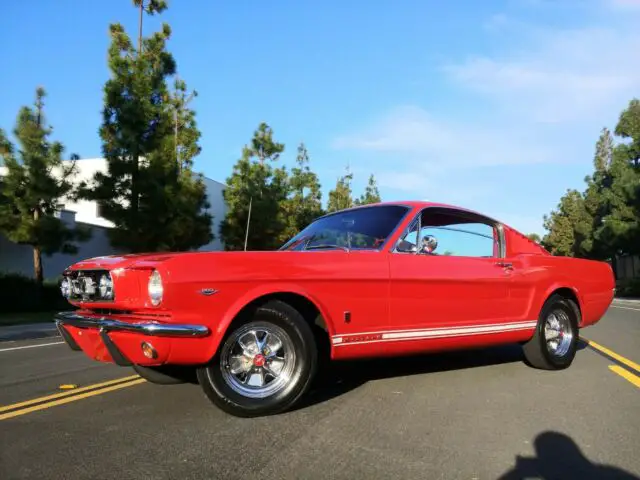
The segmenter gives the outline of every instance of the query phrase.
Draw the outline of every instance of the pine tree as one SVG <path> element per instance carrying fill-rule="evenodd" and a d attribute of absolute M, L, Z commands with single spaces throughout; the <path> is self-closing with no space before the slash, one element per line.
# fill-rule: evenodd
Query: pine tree
<path fill-rule="evenodd" d="M 611 185 L 607 197 L 610 213 L 603 222 L 602 233 L 610 242 L 615 253 L 640 254 L 640 100 L 634 98 L 620 115 L 615 131 L 616 135 L 620 137 L 625 141 L 615 147 L 613 157 L 611 169 Z"/>
<path fill-rule="evenodd" d="M 352 196 L 351 182 L 353 178 L 353 174 L 348 171 L 346 175 L 338 178 L 335 188 L 328 193 L 328 201 L 327 212 L 333 212 L 353 207 L 354 203 Z"/>
<path fill-rule="evenodd" d="M 365 205 L 370 204 L 377 203 L 381 202 L 381 199 L 377 184 L 373 174 L 371 174 L 368 181 L 364 194 L 361 195 L 360 198 L 355 201 L 355 205 Z"/>
<path fill-rule="evenodd" d="M 45 90 L 39 87 L 36 92 L 35 108 L 23 107 L 19 112 L 14 133 L 20 146 L 17 151 L 7 138 L 4 132 L 0 129 L 0 155 L 7 170 L 6 176 L 2 179 L 0 197 L 0 232 L 15 243 L 29 245 L 33 248 L 34 276 L 38 284 L 42 284 L 44 276 L 42 261 L 42 253 L 49 255 L 56 252 L 73 253 L 77 252 L 77 247 L 74 242 L 88 240 L 91 234 L 88 230 L 80 227 L 68 228 L 56 215 L 62 202 L 74 194 L 73 177 L 77 174 L 76 155 L 71 155 L 71 161 L 63 161 L 64 146 L 60 142 L 48 140 L 53 129 L 46 124 L 44 113 Z"/>
<path fill-rule="evenodd" d="M 606 196 L 611 184 L 611 170 L 613 151 L 613 139 L 608 128 L 603 128 L 596 144 L 595 153 L 593 162 L 594 170 L 593 174 L 584 178 L 587 185 L 584 195 L 584 202 L 586 211 L 591 219 L 590 225 L 585 226 L 586 230 L 582 232 L 584 239 L 582 243 L 582 247 L 586 255 L 590 258 L 607 259 L 610 255 L 610 247 L 599 235 L 603 220 L 610 212 L 607 205 Z"/>
<path fill-rule="evenodd" d="M 216 237 L 211 230 L 212 216 L 207 211 L 210 206 L 203 177 L 193 172 L 193 159 L 202 151 L 198 143 L 201 135 L 195 119 L 195 112 L 187 107 L 190 100 L 198 95 L 195 91 L 187 96 L 187 86 L 183 80 L 175 79 L 174 91 L 169 100 L 169 106 L 174 130 L 170 140 L 166 141 L 165 146 L 161 153 L 166 156 L 159 164 L 172 165 L 164 182 L 164 189 L 161 193 L 160 201 L 166 198 L 170 199 L 162 228 L 152 228 L 158 235 L 153 244 L 159 249 L 174 250 L 190 250 L 211 242 Z M 156 203 L 151 201 L 152 206 Z"/>
<path fill-rule="evenodd" d="M 288 197 L 283 206 L 284 213 L 287 225 L 280 240 L 284 242 L 295 235 L 307 226 L 314 220 L 323 214 L 321 187 L 317 175 L 311 171 L 309 164 L 310 162 L 308 152 L 304 143 L 301 143 L 298 148 L 296 160 L 296 167 L 292 168 L 288 183 Z"/>
<path fill-rule="evenodd" d="M 569 189 L 561 199 L 556 210 L 549 215 L 544 217 L 544 227 L 548 232 L 545 236 L 542 242 L 543 246 L 555 255 L 578 257 L 582 257 L 586 256 L 583 248 L 584 232 L 589 230 L 591 219 L 586 210 L 583 196 L 580 192 L 574 189 Z"/>
<path fill-rule="evenodd" d="M 251 143 L 243 148 L 242 156 L 234 166 L 232 174 L 227 180 L 227 187 L 224 192 L 227 211 L 225 218 L 221 223 L 220 234 L 227 250 L 271 250 L 279 247 L 286 227 L 286 213 L 281 208 L 287 197 L 287 173 L 285 167 L 275 168 L 270 164 L 277 161 L 285 148 L 284 144 L 276 142 L 273 138 L 273 130 L 263 121 L 255 131 Z"/>
<path fill-rule="evenodd" d="M 200 134 L 196 127 L 194 113 L 186 107 L 186 83 L 176 81 L 173 94 L 168 90 L 167 79 L 176 73 L 175 60 L 165 47 L 172 30 L 165 22 L 161 30 L 146 38 L 142 34 L 142 25 L 145 12 L 149 16 L 163 12 L 167 7 L 164 0 L 133 0 L 140 16 L 137 48 L 119 23 L 110 25 L 111 43 L 108 56 L 111 77 L 104 86 L 103 122 L 100 131 L 108 171 L 96 173 L 91 185 L 83 185 L 82 197 L 99 202 L 104 217 L 116 226 L 108 232 L 113 247 L 135 252 L 166 250 L 186 250 L 206 244 L 213 238 L 210 229 L 211 216 L 205 211 L 208 206 L 204 184 L 191 170 L 192 159 L 201 150 L 197 144 Z"/>

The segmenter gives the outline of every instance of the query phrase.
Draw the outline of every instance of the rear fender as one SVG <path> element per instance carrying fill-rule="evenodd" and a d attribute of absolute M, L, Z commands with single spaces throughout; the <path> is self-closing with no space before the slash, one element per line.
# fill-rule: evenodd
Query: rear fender
<path fill-rule="evenodd" d="M 553 283 L 545 289 L 541 295 L 535 298 L 530 315 L 530 319 L 538 319 L 539 316 L 544 304 L 554 292 L 560 289 L 568 289 L 572 291 L 577 300 L 578 308 L 581 313 L 581 318 L 584 311 L 584 301 L 578 288 L 569 286 L 565 283 L 559 281 Z"/>

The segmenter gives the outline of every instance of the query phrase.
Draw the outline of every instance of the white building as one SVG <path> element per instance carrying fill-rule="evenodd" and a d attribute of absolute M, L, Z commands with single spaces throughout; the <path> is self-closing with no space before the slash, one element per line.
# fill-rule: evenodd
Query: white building
<path fill-rule="evenodd" d="M 76 223 L 91 227 L 92 234 L 91 239 L 86 242 L 77 242 L 78 253 L 73 255 L 57 253 L 51 256 L 42 255 L 43 270 L 45 278 L 55 278 L 68 266 L 79 260 L 97 256 L 121 253 L 110 246 L 106 231 L 114 226 L 111 222 L 100 216 L 98 205 L 92 201 L 64 201 L 58 216 L 72 227 Z M 18 273 L 31 277 L 33 276 L 33 255 L 31 246 L 15 244 L 0 234 L 0 273 Z M 208 211 L 213 217 L 212 228 L 215 239 L 198 250 L 221 250 L 223 246 L 220 240 L 219 226 L 226 213 L 226 207 L 223 196 L 223 192 L 226 185 L 217 181 L 204 177 L 210 207 Z M 107 166 L 104 158 L 77 160 L 78 174 L 74 179 L 78 182 L 91 179 L 96 172 L 101 171 L 106 172 Z M 0 166 L 0 176 L 5 175 L 6 167 Z"/>

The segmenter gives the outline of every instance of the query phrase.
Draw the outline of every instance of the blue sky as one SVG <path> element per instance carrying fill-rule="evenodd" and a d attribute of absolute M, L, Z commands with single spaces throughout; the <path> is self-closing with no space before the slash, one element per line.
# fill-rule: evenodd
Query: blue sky
<path fill-rule="evenodd" d="M 161 20 L 170 23 L 174 34 L 168 46 L 177 60 L 180 76 L 200 94 L 193 103 L 202 133 L 202 152 L 194 166 L 209 177 L 224 181 L 259 122 L 267 121 L 287 148 L 282 162 L 292 164 L 299 141 L 305 141 L 326 195 L 348 163 L 355 175 L 354 192 L 360 194 L 370 173 L 376 174 L 384 200 L 423 199 L 456 204 L 492 215 L 526 232 L 542 232 L 542 215 L 550 211 L 567 188 L 580 188 L 591 169 L 594 145 L 602 126 L 614 127 L 619 113 L 633 96 L 640 96 L 640 29 L 640 0 L 525 0 L 436 2 L 431 0 L 298 2 L 287 0 L 275 2 L 169 1 L 170 8 L 160 17 L 145 21 L 145 34 L 157 29 Z M 0 128 L 12 129 L 19 106 L 32 102 L 35 87 L 42 84 L 48 92 L 47 114 L 56 138 L 84 158 L 101 157 L 98 131 L 104 81 L 109 77 L 106 61 L 108 23 L 119 21 L 135 36 L 137 16 L 129 0 L 102 2 L 60 0 L 35 2 L 5 2 L 0 47 L 5 68 L 0 76 Z"/>

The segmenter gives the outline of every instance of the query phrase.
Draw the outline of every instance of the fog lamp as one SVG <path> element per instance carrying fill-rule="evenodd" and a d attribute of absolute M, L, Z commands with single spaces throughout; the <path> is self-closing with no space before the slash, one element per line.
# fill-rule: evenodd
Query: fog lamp
<path fill-rule="evenodd" d="M 142 342 L 141 347 L 142 351 L 146 358 L 153 359 L 157 358 L 157 352 L 153 346 L 150 343 L 146 342 Z"/>

